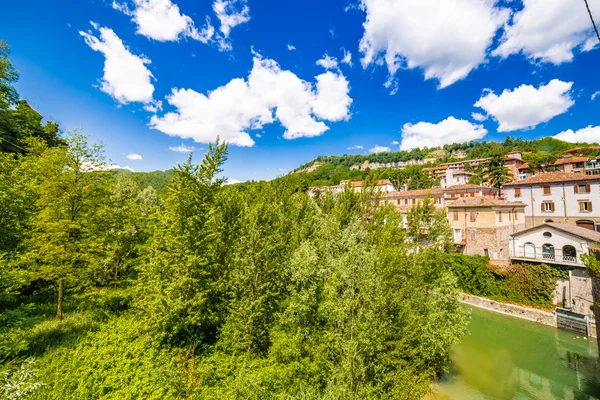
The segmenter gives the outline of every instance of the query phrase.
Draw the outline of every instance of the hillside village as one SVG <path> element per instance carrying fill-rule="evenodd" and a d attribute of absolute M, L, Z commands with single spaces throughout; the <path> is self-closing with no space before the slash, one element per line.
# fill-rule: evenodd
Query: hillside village
<path fill-rule="evenodd" d="M 366 160 L 361 164 L 351 166 L 350 170 L 361 170 L 387 168 L 403 169 L 411 165 L 427 165 L 420 170 L 433 181 L 432 188 L 409 190 L 410 177 L 399 183 L 388 179 L 378 179 L 371 182 L 363 181 L 343 180 L 337 185 L 308 187 L 310 197 L 320 197 L 329 193 L 334 195 L 345 190 L 362 191 L 368 186 L 378 194 L 381 203 L 392 205 L 403 217 L 404 224 L 411 208 L 428 200 L 436 209 L 445 210 L 457 251 L 469 255 L 487 256 L 492 266 L 502 269 L 514 262 L 544 263 L 568 270 L 568 277 L 558 279 L 554 297 L 555 305 L 592 318 L 592 280 L 582 261 L 582 254 L 600 253 L 600 156 L 596 155 L 600 146 L 570 148 L 561 152 L 557 158 L 549 163 L 532 166 L 525 158 L 532 153 L 512 151 L 501 156 L 472 159 L 456 159 L 467 153 L 453 154 L 453 161 L 435 164 L 435 156 L 443 157 L 444 151 L 431 152 L 429 158 L 399 162 L 379 163 Z M 485 179 L 494 167 L 504 177 L 495 183 Z"/>

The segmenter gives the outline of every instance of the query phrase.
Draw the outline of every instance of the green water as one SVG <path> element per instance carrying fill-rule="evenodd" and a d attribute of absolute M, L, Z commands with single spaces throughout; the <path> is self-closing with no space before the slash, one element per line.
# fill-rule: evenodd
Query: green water
<path fill-rule="evenodd" d="M 455 399 L 459 400 L 484 399 L 488 400 L 563 399 L 575 400 L 600 399 L 600 365 L 597 361 L 597 348 L 595 340 L 527 321 L 473 308 L 471 322 L 469 326 L 470 335 L 452 350 L 452 370 L 439 384 L 435 385 L 436 399 Z"/>

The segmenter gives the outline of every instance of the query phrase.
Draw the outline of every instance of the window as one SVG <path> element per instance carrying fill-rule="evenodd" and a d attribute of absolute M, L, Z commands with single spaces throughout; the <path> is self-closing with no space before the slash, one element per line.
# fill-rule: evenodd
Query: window
<path fill-rule="evenodd" d="M 502 211 L 499 211 L 498 214 L 498 221 L 501 222 L 502 222 Z"/>
<path fill-rule="evenodd" d="M 551 195 L 551 187 L 548 185 L 547 185 L 543 187 L 543 194 L 546 195 Z"/>
<path fill-rule="evenodd" d="M 470 212 L 470 220 L 471 222 L 475 222 L 476 220 L 476 213 L 474 212 Z"/>
<path fill-rule="evenodd" d="M 499 258 L 502 259 L 503 259 L 503 250 L 501 247 L 499 250 Z"/>
<path fill-rule="evenodd" d="M 476 232 L 475 230 L 471 230 L 470 233 L 470 239 L 471 241 L 475 240 L 476 236 Z"/>
<path fill-rule="evenodd" d="M 555 211 L 555 206 L 553 202 L 549 201 L 546 201 L 541 203 L 541 211 L 546 213 L 550 213 Z"/>
<path fill-rule="evenodd" d="M 552 233 L 550 232 L 544 232 L 543 235 L 545 238 L 550 238 L 552 237 Z"/>
<path fill-rule="evenodd" d="M 521 196 L 521 188 L 515 188 L 515 190 L 514 197 L 516 198 L 520 198 Z"/>
<path fill-rule="evenodd" d="M 499 234 L 499 241 L 503 241 L 503 235 L 504 237 L 503 232 L 504 231 L 500 231 Z"/>
<path fill-rule="evenodd" d="M 584 200 L 586 201 L 579 201 L 579 211 L 582 212 L 591 212 L 592 210 L 592 203 L 588 200 Z"/>
<path fill-rule="evenodd" d="M 486 249 L 484 249 L 484 256 L 489 257 L 489 251 L 486 247 Z"/>
<path fill-rule="evenodd" d="M 459 215 L 458 211 L 454 211 L 453 214 L 453 219 L 454 221 L 458 221 L 459 219 Z"/>
<path fill-rule="evenodd" d="M 574 185 L 574 192 L 577 193 L 589 193 L 591 192 L 591 188 L 589 184 L 578 184 Z"/>

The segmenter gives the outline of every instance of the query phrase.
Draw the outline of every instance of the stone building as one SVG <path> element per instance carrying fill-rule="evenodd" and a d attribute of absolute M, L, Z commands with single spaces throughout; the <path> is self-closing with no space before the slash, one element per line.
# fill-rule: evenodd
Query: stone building
<path fill-rule="evenodd" d="M 507 201 L 521 201 L 527 205 L 525 212 L 527 227 L 532 227 L 547 222 L 563 222 L 593 230 L 600 230 L 600 175 L 589 175 L 571 172 L 551 172 L 539 174 L 530 178 L 510 183 L 504 185 L 504 193 Z"/>
<path fill-rule="evenodd" d="M 475 255 L 488 256 L 491 262 L 497 265 L 505 265 L 509 263 L 510 257 L 510 249 L 509 245 L 510 235 L 525 228 L 524 210 L 526 206 L 523 202 L 510 202 L 490 197 L 468 198 L 463 197 L 456 200 L 447 205 L 448 210 L 447 217 L 453 232 L 454 243 L 458 245 L 458 250 L 467 255 Z"/>

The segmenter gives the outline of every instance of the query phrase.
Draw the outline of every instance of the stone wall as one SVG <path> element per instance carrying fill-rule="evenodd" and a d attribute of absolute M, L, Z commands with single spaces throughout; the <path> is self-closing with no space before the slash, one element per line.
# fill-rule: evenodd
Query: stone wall
<path fill-rule="evenodd" d="M 591 277 L 587 269 L 581 268 L 576 268 L 571 271 L 571 283 L 572 299 L 575 300 L 575 304 L 574 311 L 583 314 L 594 317 L 591 307 L 593 305 L 592 288 Z"/>
<path fill-rule="evenodd" d="M 519 318 L 528 320 L 550 326 L 556 327 L 556 316 L 551 312 L 536 309 L 522 306 L 499 302 L 485 298 L 462 293 L 460 295 L 462 303 L 488 310 Z"/>

